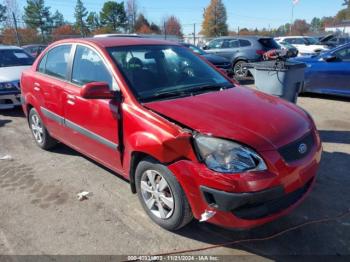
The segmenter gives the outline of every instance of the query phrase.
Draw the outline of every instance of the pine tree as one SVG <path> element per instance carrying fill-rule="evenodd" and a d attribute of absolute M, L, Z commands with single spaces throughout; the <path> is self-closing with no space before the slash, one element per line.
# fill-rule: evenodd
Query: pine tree
<path fill-rule="evenodd" d="M 5 20 L 6 22 L 6 13 L 7 11 L 6 6 L 4 6 L 0 4 L 0 23 L 4 22 Z"/>
<path fill-rule="evenodd" d="M 29 28 L 35 29 L 39 29 L 40 33 L 41 33 L 42 41 L 44 42 L 47 36 L 47 33 L 50 32 L 51 28 L 51 24 L 52 22 L 50 12 L 50 7 L 46 7 L 44 1 L 45 0 L 27 0 L 27 5 L 24 9 L 24 14 L 23 18 L 26 24 Z"/>
<path fill-rule="evenodd" d="M 86 20 L 87 21 L 87 25 L 89 29 L 91 32 L 97 30 L 100 26 L 100 22 L 98 14 L 95 12 L 90 12 Z"/>
<path fill-rule="evenodd" d="M 57 28 L 60 27 L 65 24 L 63 13 L 62 15 L 57 9 L 56 11 L 52 17 L 52 22 L 53 28 Z"/>
<path fill-rule="evenodd" d="M 82 36 L 86 36 L 88 32 L 87 33 L 86 21 L 85 23 L 85 18 L 88 14 L 88 12 L 84 6 L 82 1 L 81 0 L 77 0 L 74 16 L 76 21 L 75 22 L 75 26 L 76 30 L 78 30 Z"/>
<path fill-rule="evenodd" d="M 207 37 L 220 36 L 228 35 L 227 17 L 226 9 L 224 5 L 221 0 L 211 0 L 211 2 L 209 6 L 204 10 L 204 20 L 202 24 L 202 28 L 204 35 L 209 36 Z"/>
<path fill-rule="evenodd" d="M 104 3 L 100 16 L 101 24 L 105 26 L 114 31 L 122 31 L 119 29 L 125 29 L 127 25 L 127 18 L 124 6 L 124 2 L 118 3 L 113 1 L 109 1 Z"/>

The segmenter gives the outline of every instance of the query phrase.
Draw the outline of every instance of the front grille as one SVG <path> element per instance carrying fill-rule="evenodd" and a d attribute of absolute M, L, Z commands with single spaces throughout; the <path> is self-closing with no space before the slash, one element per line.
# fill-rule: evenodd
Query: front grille
<path fill-rule="evenodd" d="M 249 204 L 234 210 L 232 212 L 234 215 L 242 219 L 251 220 L 258 219 L 270 216 L 290 207 L 303 197 L 310 187 L 314 179 L 312 179 L 302 187 L 295 191 L 284 196 L 280 198 L 263 203 Z"/>
<path fill-rule="evenodd" d="M 312 133 L 312 131 L 305 136 L 285 146 L 281 147 L 278 151 L 282 156 L 286 162 L 291 162 L 299 160 L 303 158 L 309 154 L 312 149 L 314 145 L 314 137 Z"/>

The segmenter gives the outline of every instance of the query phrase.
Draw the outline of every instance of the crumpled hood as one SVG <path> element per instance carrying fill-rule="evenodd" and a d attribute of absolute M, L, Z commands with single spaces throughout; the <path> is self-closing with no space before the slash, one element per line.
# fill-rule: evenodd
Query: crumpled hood
<path fill-rule="evenodd" d="M 301 137 L 310 130 L 312 125 L 306 114 L 296 106 L 282 100 L 248 88 L 242 87 L 235 87 L 222 91 L 214 92 L 188 97 L 169 100 L 157 101 L 144 104 L 147 108 L 166 117 L 201 133 L 238 141 L 250 146 L 259 151 L 274 150 L 282 146 L 292 142 Z"/>
<path fill-rule="evenodd" d="M 30 66 L 14 66 L 12 67 L 0 67 L 0 82 L 4 82 L 19 81 L 22 72 L 28 68 L 32 67 Z"/>

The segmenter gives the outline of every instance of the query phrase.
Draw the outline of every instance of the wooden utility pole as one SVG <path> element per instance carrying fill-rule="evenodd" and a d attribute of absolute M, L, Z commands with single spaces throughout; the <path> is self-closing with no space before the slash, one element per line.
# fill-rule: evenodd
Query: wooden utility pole
<path fill-rule="evenodd" d="M 15 31 L 17 43 L 18 46 L 21 46 L 19 35 L 18 33 L 17 22 L 14 12 L 12 12 L 13 19 L 14 23 Z"/>
<path fill-rule="evenodd" d="M 195 46 L 196 44 L 196 25 L 194 22 L 193 27 L 194 25 L 193 32 L 193 42 Z"/>

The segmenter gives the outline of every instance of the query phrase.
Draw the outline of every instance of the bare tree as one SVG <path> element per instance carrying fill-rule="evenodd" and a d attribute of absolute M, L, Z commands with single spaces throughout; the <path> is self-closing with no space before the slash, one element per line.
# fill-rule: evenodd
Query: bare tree
<path fill-rule="evenodd" d="M 127 3 L 126 11 L 127 15 L 128 25 L 129 31 L 130 33 L 134 33 L 136 31 L 135 27 L 138 11 L 137 5 L 137 1 L 135 0 L 128 0 Z"/>
<path fill-rule="evenodd" d="M 4 27 L 7 28 L 14 28 L 14 24 L 13 15 L 14 14 L 18 24 L 20 24 L 22 23 L 21 16 L 22 18 L 21 13 L 18 4 L 16 0 L 4 0 L 3 3 L 3 4 L 6 8 L 6 19 L 4 22 Z"/>

